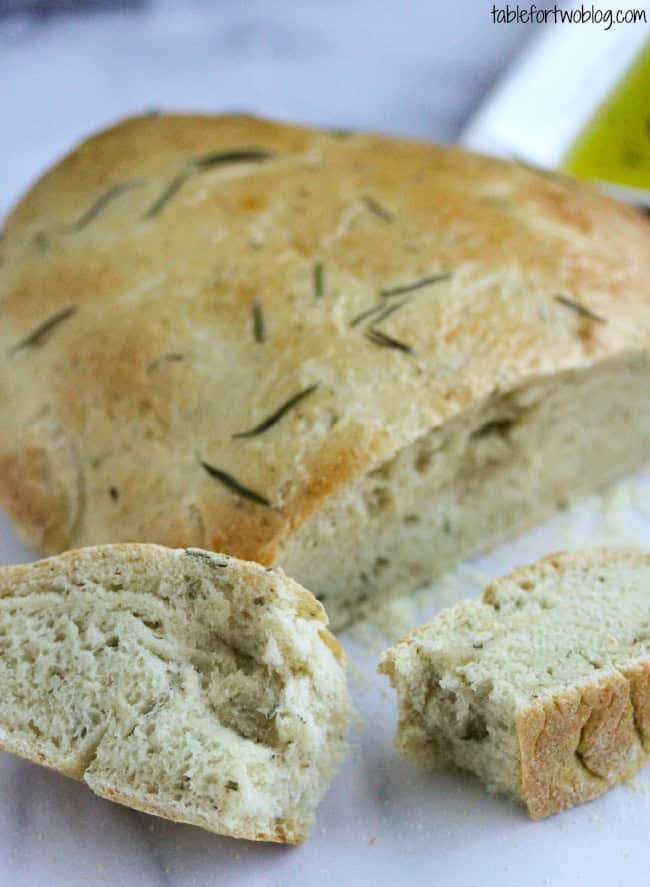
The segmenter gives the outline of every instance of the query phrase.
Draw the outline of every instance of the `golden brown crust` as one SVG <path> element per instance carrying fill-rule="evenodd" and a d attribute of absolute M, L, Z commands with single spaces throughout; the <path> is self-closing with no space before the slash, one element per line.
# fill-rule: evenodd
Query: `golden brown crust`
<path fill-rule="evenodd" d="M 650 753 L 650 661 L 628 660 L 622 652 L 618 664 L 606 666 L 592 682 L 558 692 L 547 690 L 520 697 L 513 705 L 518 754 L 512 755 L 513 781 L 505 789 L 525 802 L 533 819 L 539 819 L 592 799 L 635 773 L 647 760 Z M 436 731 L 427 728 L 418 692 L 428 685 L 417 647 L 434 639 L 440 648 L 445 649 L 439 615 L 431 624 L 416 629 L 383 654 L 377 670 L 389 676 L 399 695 L 400 721 L 396 742 L 399 751 L 415 758 L 420 763 L 454 761 L 454 753 L 436 746 Z M 555 552 L 530 565 L 518 568 L 489 584 L 480 600 L 467 601 L 459 607 L 471 625 L 470 611 L 482 609 L 484 603 L 497 610 L 520 597 L 522 591 L 532 594 L 549 582 L 553 586 L 554 573 L 590 571 L 592 576 L 602 567 L 643 569 L 650 565 L 650 555 L 633 548 L 600 548 L 588 550 Z M 639 616 L 639 641 L 645 637 L 644 620 Z M 480 623 L 487 633 L 489 623 Z M 448 650 L 455 648 L 453 642 L 448 642 Z"/>
<path fill-rule="evenodd" d="M 516 720 L 521 762 L 521 794 L 532 818 L 539 819 L 594 798 L 634 773 L 648 759 L 645 745 L 647 733 L 638 730 L 635 700 L 639 695 L 647 699 L 650 689 L 650 672 L 646 665 L 627 674 L 614 673 L 598 683 L 560 695 L 518 713 Z"/>
<path fill-rule="evenodd" d="M 650 226 L 640 215 L 575 182 L 453 149 L 369 135 L 344 136 L 243 117 L 151 116 L 127 121 L 85 142 L 38 182 L 7 220 L 0 276 L 0 499 L 31 543 L 46 551 L 105 541 L 131 540 L 208 546 L 267 564 L 277 562 L 287 537 L 329 496 L 478 399 L 536 376 L 590 365 L 627 350 L 647 350 L 650 339 Z M 433 276 L 450 276 L 387 301 L 404 305 L 380 324 L 382 332 L 412 349 L 412 355 L 374 339 L 367 320 L 353 325 L 354 318 L 382 303 L 381 291 Z M 257 426 L 297 393 L 318 386 L 266 432 L 248 439 L 233 436 Z M 254 494 L 242 498 L 223 482 L 223 472 Z M 254 303 L 261 309 L 265 335 L 255 335 Z M 217 163 L 214 153 L 235 151 L 240 159 Z"/>
<path fill-rule="evenodd" d="M 539 819 L 596 797 L 634 773 L 647 759 L 647 738 L 650 733 L 650 665 L 642 663 L 632 668 L 614 672 L 599 682 L 543 701 L 517 713 L 516 722 L 520 751 L 521 793 L 532 818 Z M 637 565 L 650 562 L 650 556 L 634 549 L 601 549 L 581 552 L 555 552 L 531 565 L 514 569 L 509 575 L 490 584 L 481 598 L 486 604 L 496 601 L 501 591 L 515 584 L 523 590 L 532 591 L 545 574 L 571 567 L 576 569 L 594 567 L 599 561 L 608 566 L 614 563 Z"/>

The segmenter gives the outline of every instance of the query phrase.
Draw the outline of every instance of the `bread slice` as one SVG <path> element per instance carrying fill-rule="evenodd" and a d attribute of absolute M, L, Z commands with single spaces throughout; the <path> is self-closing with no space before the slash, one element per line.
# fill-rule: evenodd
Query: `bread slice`
<path fill-rule="evenodd" d="M 239 838 L 296 843 L 306 838 L 313 812 L 342 754 L 349 707 L 343 652 L 327 629 L 325 612 L 312 595 L 278 571 L 196 549 L 172 550 L 152 545 L 125 544 L 76 550 L 32 565 L 0 568 L 0 747 L 86 782 L 96 794 L 143 811 Z"/>
<path fill-rule="evenodd" d="M 603 550 L 555 554 L 492 583 L 478 600 L 468 600 L 443 612 L 382 655 L 380 670 L 389 675 L 399 700 L 398 750 L 424 766 L 454 765 L 477 774 L 491 789 L 510 794 L 525 803 L 532 818 L 538 819 L 596 797 L 633 773 L 647 760 L 650 744 L 650 555 L 628 550 Z"/>
<path fill-rule="evenodd" d="M 404 593 L 466 556 L 540 519 L 559 505 L 646 461 L 650 429 L 650 222 L 572 179 L 452 148 L 374 135 L 329 132 L 238 116 L 158 115 L 129 120 L 88 140 L 43 177 L 9 216 L 0 249 L 0 500 L 29 542 L 47 553 L 106 542 L 135 541 L 208 548 L 283 568 L 322 599 L 336 628 L 374 608 L 379 598 Z"/>

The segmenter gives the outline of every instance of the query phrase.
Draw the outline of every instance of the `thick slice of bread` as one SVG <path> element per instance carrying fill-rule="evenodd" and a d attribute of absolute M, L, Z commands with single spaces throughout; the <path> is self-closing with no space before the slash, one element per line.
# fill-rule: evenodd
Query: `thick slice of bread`
<path fill-rule="evenodd" d="M 432 622 L 414 632 L 383 655 L 379 670 L 389 675 L 399 699 L 398 750 L 426 767 L 453 764 L 476 773 L 490 788 L 521 798 L 533 818 L 540 818 L 595 797 L 634 772 L 646 761 L 650 747 L 650 555 L 628 550 L 595 550 L 554 555 L 492 583 L 479 600 L 466 601 L 439 614 Z"/>
<path fill-rule="evenodd" d="M 130 541 L 204 547 L 284 568 L 324 601 L 335 628 L 373 607 L 378 597 L 405 592 L 465 555 L 537 520 L 564 502 L 647 460 L 650 431 L 650 223 L 639 214 L 568 178 L 450 148 L 373 135 L 320 131 L 243 117 L 157 115 L 129 120 L 88 140 L 43 177 L 9 216 L 0 251 L 0 499 L 30 543 L 47 552 L 89 544 Z"/>
<path fill-rule="evenodd" d="M 152 545 L 122 544 L 74 551 L 34 564 L 0 569 L 0 747 L 85 781 L 96 794 L 140 810 L 235 837 L 295 843 L 305 839 L 314 810 L 342 754 L 349 707 L 342 650 L 326 628 L 325 612 L 313 596 L 280 572 L 197 549 L 172 550 Z"/>

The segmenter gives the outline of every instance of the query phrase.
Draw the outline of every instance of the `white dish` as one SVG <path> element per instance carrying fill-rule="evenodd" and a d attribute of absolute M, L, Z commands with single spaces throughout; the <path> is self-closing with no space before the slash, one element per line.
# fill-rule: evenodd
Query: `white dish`
<path fill-rule="evenodd" d="M 521 58 L 507 70 L 461 133 L 460 142 L 467 147 L 481 152 L 525 160 L 549 168 L 558 166 L 575 139 L 650 38 L 650 26 L 641 24 L 615 25 L 608 30 L 594 25 L 564 25 L 546 26 L 527 47 Z M 635 203 L 650 203 L 650 193 L 608 183 L 600 183 L 612 196 Z M 630 9 L 630 3 L 606 4 L 610 9 Z M 636 8 L 646 11 L 646 18 L 650 23 L 650 4 L 640 3 Z M 570 5 L 576 9 L 585 4 L 575 2 Z"/>

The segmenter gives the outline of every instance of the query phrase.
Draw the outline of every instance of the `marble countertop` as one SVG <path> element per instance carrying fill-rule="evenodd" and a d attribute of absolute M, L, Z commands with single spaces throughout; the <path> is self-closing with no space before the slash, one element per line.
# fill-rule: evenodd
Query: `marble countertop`
<path fill-rule="evenodd" d="M 35 176 L 89 131 L 127 114 L 149 109 L 249 110 L 283 118 L 344 127 L 369 128 L 452 141 L 497 75 L 531 33 L 525 26 L 494 26 L 488 0 L 423 0 L 399 4 L 392 0 L 298 0 L 200 2 L 188 0 L 80 17 L 31 18 L 18 16 L 0 19 L 0 105 L 3 119 L 0 176 L 0 214 L 4 213 Z M 343 637 L 352 659 L 351 685 L 366 728 L 352 731 L 350 753 L 320 809 L 311 839 L 299 849 L 239 842 L 143 815 L 94 797 L 83 785 L 0 752 L 0 885 L 135 885 L 151 887 L 229 884 L 263 885 L 376 884 L 486 885 L 640 883 L 646 864 L 648 804 L 642 789 L 618 788 L 599 802 L 535 825 L 507 801 L 486 795 L 474 780 L 454 774 L 422 775 L 396 757 L 391 747 L 396 708 L 386 680 L 375 674 L 377 654 L 387 641 L 368 630 Z M 491 576 L 567 541 L 566 515 L 473 565 Z M 17 541 L 7 521 L 0 517 L 0 564 L 28 560 L 34 556 Z M 592 539 L 596 502 L 571 513 L 581 526 L 576 540 Z M 464 571 L 446 588 L 453 596 L 478 589 L 475 575 Z M 425 596 L 411 615 L 413 622 L 431 614 L 441 600 Z M 649 538 L 647 522 L 641 529 L 631 520 L 627 532 Z M 650 476 L 632 485 L 648 498 Z"/>

